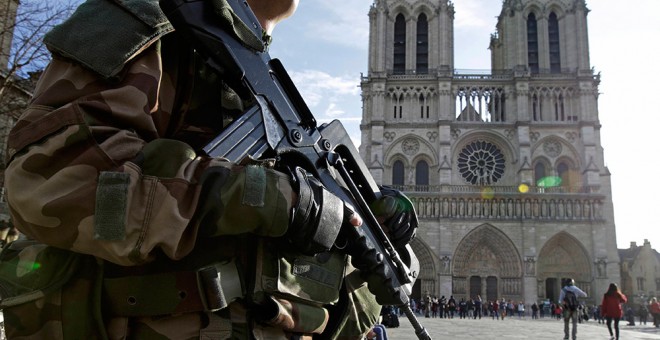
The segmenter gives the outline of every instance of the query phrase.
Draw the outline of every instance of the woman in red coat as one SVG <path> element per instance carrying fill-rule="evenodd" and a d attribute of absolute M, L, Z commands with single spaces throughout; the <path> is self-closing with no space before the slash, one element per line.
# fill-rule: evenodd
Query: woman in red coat
<path fill-rule="evenodd" d="M 652 314 L 654 321 L 654 325 L 656 328 L 660 327 L 660 304 L 657 299 L 656 297 L 653 297 L 649 304 L 649 309 L 651 314 Z"/>
<path fill-rule="evenodd" d="M 627 298 L 619 289 L 615 283 L 610 283 L 608 290 L 603 297 L 601 309 L 602 316 L 606 318 L 607 326 L 612 340 L 613 339 L 619 339 L 619 322 L 623 315 L 623 311 L 621 304 L 627 302 Z M 616 337 L 615 338 L 611 328 L 612 320 L 614 320 L 614 325 Z"/>

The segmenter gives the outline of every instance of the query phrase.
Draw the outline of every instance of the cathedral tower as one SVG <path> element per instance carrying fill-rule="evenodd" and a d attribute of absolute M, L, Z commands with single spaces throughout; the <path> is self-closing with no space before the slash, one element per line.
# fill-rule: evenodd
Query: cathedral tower
<path fill-rule="evenodd" d="M 606 289 L 608 283 L 620 281 L 609 171 L 604 164 L 598 113 L 598 89 L 600 78 L 590 67 L 587 27 L 588 9 L 584 0 L 505 0 L 490 45 L 492 68 L 489 72 L 461 73 L 454 69 L 453 33 L 454 5 L 448 0 L 375 0 L 369 13 L 370 29 L 368 73 L 361 82 L 363 105 L 361 154 L 376 180 L 403 190 L 413 199 L 422 225 L 413 246 L 422 264 L 416 292 L 459 297 L 481 296 L 488 300 L 505 298 L 526 301 L 557 300 L 562 278 L 572 277 L 591 297 Z"/>

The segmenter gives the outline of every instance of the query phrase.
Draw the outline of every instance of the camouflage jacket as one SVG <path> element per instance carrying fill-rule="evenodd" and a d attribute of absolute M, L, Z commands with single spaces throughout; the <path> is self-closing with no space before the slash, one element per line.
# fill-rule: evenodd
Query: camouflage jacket
<path fill-rule="evenodd" d="M 200 232 L 206 236 L 249 233 L 265 236 L 282 236 L 286 230 L 292 205 L 292 190 L 287 176 L 260 165 L 241 166 L 196 154 L 194 143 L 217 134 L 222 127 L 228 111 L 241 109 L 241 101 L 231 100 L 233 94 L 204 72 L 203 67 L 180 68 L 191 56 L 181 53 L 181 42 L 165 39 L 147 45 L 112 79 L 106 79 L 77 63 L 57 56 L 46 69 L 38 84 L 32 101 L 11 132 L 8 144 L 10 157 L 6 173 L 7 197 L 14 221 L 22 233 L 51 245 L 96 256 L 117 264 L 134 265 L 151 261 L 156 251 L 161 251 L 172 259 L 181 259 L 192 250 Z M 201 204 L 203 181 L 217 189 L 215 206 Z M 201 231 L 201 219 L 213 226 Z M 176 86 L 183 86 L 186 90 L 177 91 Z M 105 47 L 111 49 L 111 42 Z"/>
<path fill-rule="evenodd" d="M 231 117 L 242 112 L 249 99 L 240 98 L 198 60 L 186 42 L 176 36 L 155 8 L 156 0 L 132 1 L 88 0 L 77 12 L 83 19 L 64 22 L 59 39 L 46 39 L 55 56 L 38 83 L 31 103 L 10 133 L 8 144 L 8 165 L 5 175 L 8 202 L 14 222 L 22 233 L 45 244 L 102 259 L 119 266 L 140 266 L 164 260 L 169 264 L 183 263 L 193 254 L 200 257 L 199 241 L 229 235 L 253 235 L 255 240 L 285 235 L 288 226 L 294 196 L 289 177 L 272 169 L 269 162 L 237 164 L 200 155 L 195 151 L 225 126 Z M 345 256 L 333 256 L 335 282 L 319 295 L 315 288 L 307 288 L 298 274 L 288 277 L 298 269 L 314 267 L 314 260 L 256 246 L 267 242 L 252 242 L 259 253 L 252 285 L 257 295 L 265 291 L 271 304 L 279 311 L 267 326 L 251 329 L 253 337 L 283 338 L 282 328 L 301 333 L 318 333 L 325 328 L 330 316 L 323 305 L 337 302 L 343 274 L 348 274 Z M 231 304 L 231 318 L 201 313 L 132 320 L 133 330 L 140 322 L 148 329 L 147 338 L 179 338 L 196 334 L 222 338 L 244 320 L 245 305 Z M 357 339 L 374 323 L 380 308 L 356 273 L 344 281 L 346 301 L 333 324 L 333 339 Z M 104 320 L 110 336 L 126 330 L 127 317 Z M 94 291 L 93 276 L 85 275 L 85 290 L 77 288 L 67 293 L 85 300 L 87 292 Z M 4 314 L 16 320 L 28 320 L 36 311 L 28 307 L 13 312 L 6 309 Z M 41 305 L 66 307 L 64 298 L 47 294 Z M 126 15 L 129 4 L 136 6 L 128 17 L 118 21 L 113 15 Z M 89 17 L 93 18 L 90 26 L 74 26 Z M 33 336 L 52 335 L 52 330 L 42 329 Z M 99 37 L 106 37 L 103 46 L 91 43 Z M 147 291 L 154 288 L 147 279 L 142 286 Z M 103 5 L 107 15 L 97 15 L 99 5 Z M 207 334 L 199 331 L 200 323 L 206 323 Z M 117 284 L 119 295 L 129 285 Z M 333 273 L 321 263 L 320 272 Z M 73 302 L 72 310 L 82 310 Z M 26 328 L 20 334 L 30 334 Z"/>

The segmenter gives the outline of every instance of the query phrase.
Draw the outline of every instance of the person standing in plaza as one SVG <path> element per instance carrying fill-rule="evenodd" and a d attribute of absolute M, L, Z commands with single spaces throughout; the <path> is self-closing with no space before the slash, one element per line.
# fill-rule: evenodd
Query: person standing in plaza
<path fill-rule="evenodd" d="M 448 308 L 447 308 L 449 312 L 449 318 L 453 318 L 455 314 L 456 310 L 456 301 L 453 295 L 451 295 L 448 301 Z"/>
<path fill-rule="evenodd" d="M 524 302 L 522 301 L 520 301 L 517 306 L 517 310 L 519 319 L 524 317 L 524 313 L 525 311 Z"/>
<path fill-rule="evenodd" d="M 506 315 L 506 310 L 507 304 L 504 298 L 500 301 L 499 307 L 501 318 L 503 321 Z"/>
<path fill-rule="evenodd" d="M 627 303 L 627 298 L 619 289 L 615 283 L 610 283 L 608 290 L 604 295 L 601 305 L 601 312 L 605 319 L 611 339 L 619 339 L 619 322 L 623 315 L 622 303 Z M 614 333 L 612 330 L 612 322 L 614 319 Z"/>
<path fill-rule="evenodd" d="M 468 311 L 467 303 L 464 298 L 461 298 L 460 302 L 459 303 L 459 315 L 460 319 L 465 319 L 467 316 L 467 309 Z"/>
<path fill-rule="evenodd" d="M 534 302 L 531 307 L 532 311 L 532 319 L 538 319 L 538 315 L 539 307 L 536 302 Z"/>
<path fill-rule="evenodd" d="M 491 316 L 492 316 L 492 319 L 498 319 L 499 317 L 499 304 L 497 300 L 494 300 L 492 304 L 493 306 L 493 312 Z"/>
<path fill-rule="evenodd" d="M 423 307 L 425 316 L 427 318 L 431 317 L 431 313 L 432 299 L 431 295 L 427 292 L 426 296 L 423 301 L 424 301 Z"/>
<path fill-rule="evenodd" d="M 432 318 L 436 318 L 438 316 L 439 302 L 438 298 L 434 295 L 431 301 L 431 316 Z M 443 317 L 442 313 L 441 311 L 440 315 L 441 319 Z M 444 295 L 442 298 L 444 299 Z"/>
<path fill-rule="evenodd" d="M 559 296 L 559 303 L 563 305 L 564 329 L 564 339 L 569 340 L 569 323 L 572 319 L 572 332 L 570 333 L 573 340 L 577 339 L 577 327 L 579 315 L 577 297 L 587 297 L 586 293 L 576 286 L 574 280 L 571 278 L 567 278 Z"/>
<path fill-rule="evenodd" d="M 474 315 L 474 319 L 477 319 L 477 316 L 480 320 L 482 316 L 482 300 L 480 296 L 478 294 L 474 300 L 474 306 L 475 310 Z"/>
<path fill-rule="evenodd" d="M 646 304 L 643 303 L 639 305 L 638 315 L 640 319 L 640 326 L 643 322 L 644 325 L 646 325 L 649 312 L 648 307 Z"/>
<path fill-rule="evenodd" d="M 654 326 L 657 328 L 660 326 L 660 302 L 658 302 L 657 298 L 655 297 L 654 296 L 649 304 L 649 309 L 653 317 Z"/>

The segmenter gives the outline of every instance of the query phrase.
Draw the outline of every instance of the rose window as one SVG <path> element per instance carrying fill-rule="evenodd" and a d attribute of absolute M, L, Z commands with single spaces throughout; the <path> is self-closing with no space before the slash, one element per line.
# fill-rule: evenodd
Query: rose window
<path fill-rule="evenodd" d="M 488 185 L 496 183 L 503 176 L 505 167 L 505 160 L 504 156 L 498 147 L 489 142 L 483 141 L 474 141 L 463 148 L 458 156 L 458 170 L 462 177 L 469 183 L 477 185 Z"/>

